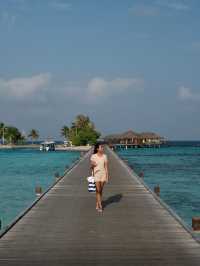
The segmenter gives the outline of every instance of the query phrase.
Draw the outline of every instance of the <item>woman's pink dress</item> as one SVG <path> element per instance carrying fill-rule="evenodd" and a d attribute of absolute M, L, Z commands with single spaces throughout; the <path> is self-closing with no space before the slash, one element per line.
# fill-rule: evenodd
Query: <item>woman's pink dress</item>
<path fill-rule="evenodd" d="M 95 182 L 102 181 L 100 182 L 107 181 L 106 177 L 106 173 L 105 164 L 107 161 L 107 156 L 108 155 L 104 154 L 101 156 L 96 155 L 98 154 L 93 154 L 90 159 L 92 161 L 96 162 L 97 165 L 94 168 L 94 178 Z"/>

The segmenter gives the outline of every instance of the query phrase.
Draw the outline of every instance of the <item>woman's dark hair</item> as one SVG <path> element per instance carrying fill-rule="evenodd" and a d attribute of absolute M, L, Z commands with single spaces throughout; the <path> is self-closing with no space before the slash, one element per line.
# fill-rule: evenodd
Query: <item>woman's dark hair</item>
<path fill-rule="evenodd" d="M 94 154 L 98 152 L 98 149 L 101 144 L 102 143 L 96 143 L 94 146 L 94 153 L 93 151 Z"/>

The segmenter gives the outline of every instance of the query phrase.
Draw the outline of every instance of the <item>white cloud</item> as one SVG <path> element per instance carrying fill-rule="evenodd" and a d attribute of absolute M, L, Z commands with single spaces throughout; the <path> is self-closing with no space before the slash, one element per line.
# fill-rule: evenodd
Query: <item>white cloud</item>
<path fill-rule="evenodd" d="M 137 16 L 141 16 L 142 18 L 142 16 L 147 17 L 145 16 L 149 17 L 148 16 L 152 17 L 153 16 L 157 16 L 159 13 L 159 9 L 157 7 L 148 5 L 136 5 L 130 8 L 129 9 L 130 14 Z"/>
<path fill-rule="evenodd" d="M 127 91 L 125 90 L 131 89 L 134 91 L 139 91 L 143 90 L 143 80 L 136 78 L 116 78 L 112 80 L 106 80 L 102 78 L 97 77 L 92 79 L 88 82 L 87 91 L 87 93 L 93 97 L 106 96 L 117 93 Z"/>
<path fill-rule="evenodd" d="M 182 1 L 178 0 L 180 1 L 172 0 L 158 0 L 157 3 L 159 5 L 167 8 L 172 9 L 179 11 L 185 11 L 189 10 L 189 6 Z"/>
<path fill-rule="evenodd" d="M 188 101 L 200 101 L 200 93 L 196 93 L 192 92 L 193 91 L 189 88 L 182 86 L 180 87 L 179 87 L 177 92 L 178 94 L 178 98 L 181 100 L 186 101 L 190 100 Z"/>
<path fill-rule="evenodd" d="M 51 7 L 59 11 L 67 11 L 71 10 L 72 6 L 71 4 L 66 2 L 67 1 L 61 1 L 55 0 L 50 2 L 50 7 Z"/>
<path fill-rule="evenodd" d="M 107 80 L 101 77 L 95 77 L 90 79 L 87 83 L 83 84 L 73 85 L 74 84 L 67 85 L 62 89 L 64 97 L 74 99 L 72 100 L 77 101 L 84 104 L 92 104 L 101 103 L 106 99 L 111 98 L 109 97 L 120 95 L 120 96 L 125 95 L 129 93 L 139 93 L 143 91 L 144 89 L 144 83 L 143 79 L 137 78 L 117 78 L 109 80 Z"/>
<path fill-rule="evenodd" d="M 63 104 L 67 101 L 71 103 L 90 104 L 101 103 L 106 99 L 110 98 L 110 97 L 119 95 L 119 96 L 142 92 L 144 89 L 144 83 L 143 79 L 137 78 L 125 78 L 117 77 L 113 79 L 108 80 L 102 77 L 95 77 L 90 79 L 86 82 L 73 82 L 65 81 L 64 83 L 55 78 L 57 77 L 52 78 L 51 74 L 47 73 L 43 73 L 30 77 L 13 78 L 8 80 L 0 79 L 0 99 L 11 100 L 12 102 L 17 101 L 27 103 L 31 103 L 34 105 L 38 105 L 42 103 L 47 105 L 52 106 L 52 104 Z"/>
<path fill-rule="evenodd" d="M 161 13 L 163 14 L 166 9 L 170 10 L 181 11 L 187 11 L 190 9 L 189 5 L 185 4 L 184 1 L 179 0 L 155 0 L 153 3 L 149 4 L 143 4 L 135 5 L 130 8 L 129 9 L 129 13 L 135 15 L 135 16 L 148 17 L 152 17 L 160 15 Z"/>
<path fill-rule="evenodd" d="M 31 77 L 27 77 L 15 78 L 7 80 L 3 79 L 0 79 L 0 95 L 3 95 L 9 97 L 13 97 L 19 99 L 24 99 L 32 96 L 42 91 L 46 90 L 47 86 L 50 81 L 51 75 L 48 73 L 42 73 Z"/>

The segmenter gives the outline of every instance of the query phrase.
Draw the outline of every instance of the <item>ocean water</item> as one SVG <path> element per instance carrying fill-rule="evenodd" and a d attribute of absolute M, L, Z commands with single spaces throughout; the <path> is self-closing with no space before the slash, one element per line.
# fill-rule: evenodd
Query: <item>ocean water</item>
<path fill-rule="evenodd" d="M 200 142 L 170 142 L 162 148 L 147 148 L 120 150 L 116 151 L 122 159 L 126 159 L 133 170 L 138 174 L 142 172 L 144 173 L 144 182 L 153 190 L 155 185 L 160 185 L 161 192 L 160 196 L 185 222 L 191 228 L 192 216 L 200 216 Z"/>
<path fill-rule="evenodd" d="M 40 185 L 44 192 L 48 187 L 52 185 L 55 180 L 54 174 L 57 172 L 61 175 L 63 175 L 65 169 L 71 166 L 74 161 L 80 157 L 80 153 L 74 151 L 72 152 L 68 151 L 42 152 L 35 149 L 0 149 L 0 219 L 2 222 L 2 230 L 11 222 L 26 208 L 36 199 L 35 190 L 35 186 Z"/>

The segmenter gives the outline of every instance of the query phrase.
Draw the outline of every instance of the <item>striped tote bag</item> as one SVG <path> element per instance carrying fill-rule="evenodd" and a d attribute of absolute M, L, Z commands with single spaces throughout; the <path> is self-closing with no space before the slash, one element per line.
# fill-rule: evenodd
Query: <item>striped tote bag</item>
<path fill-rule="evenodd" d="M 96 192 L 96 187 L 94 179 L 94 177 L 92 176 L 88 177 L 87 176 L 88 186 L 88 191 L 93 193 Z"/>

